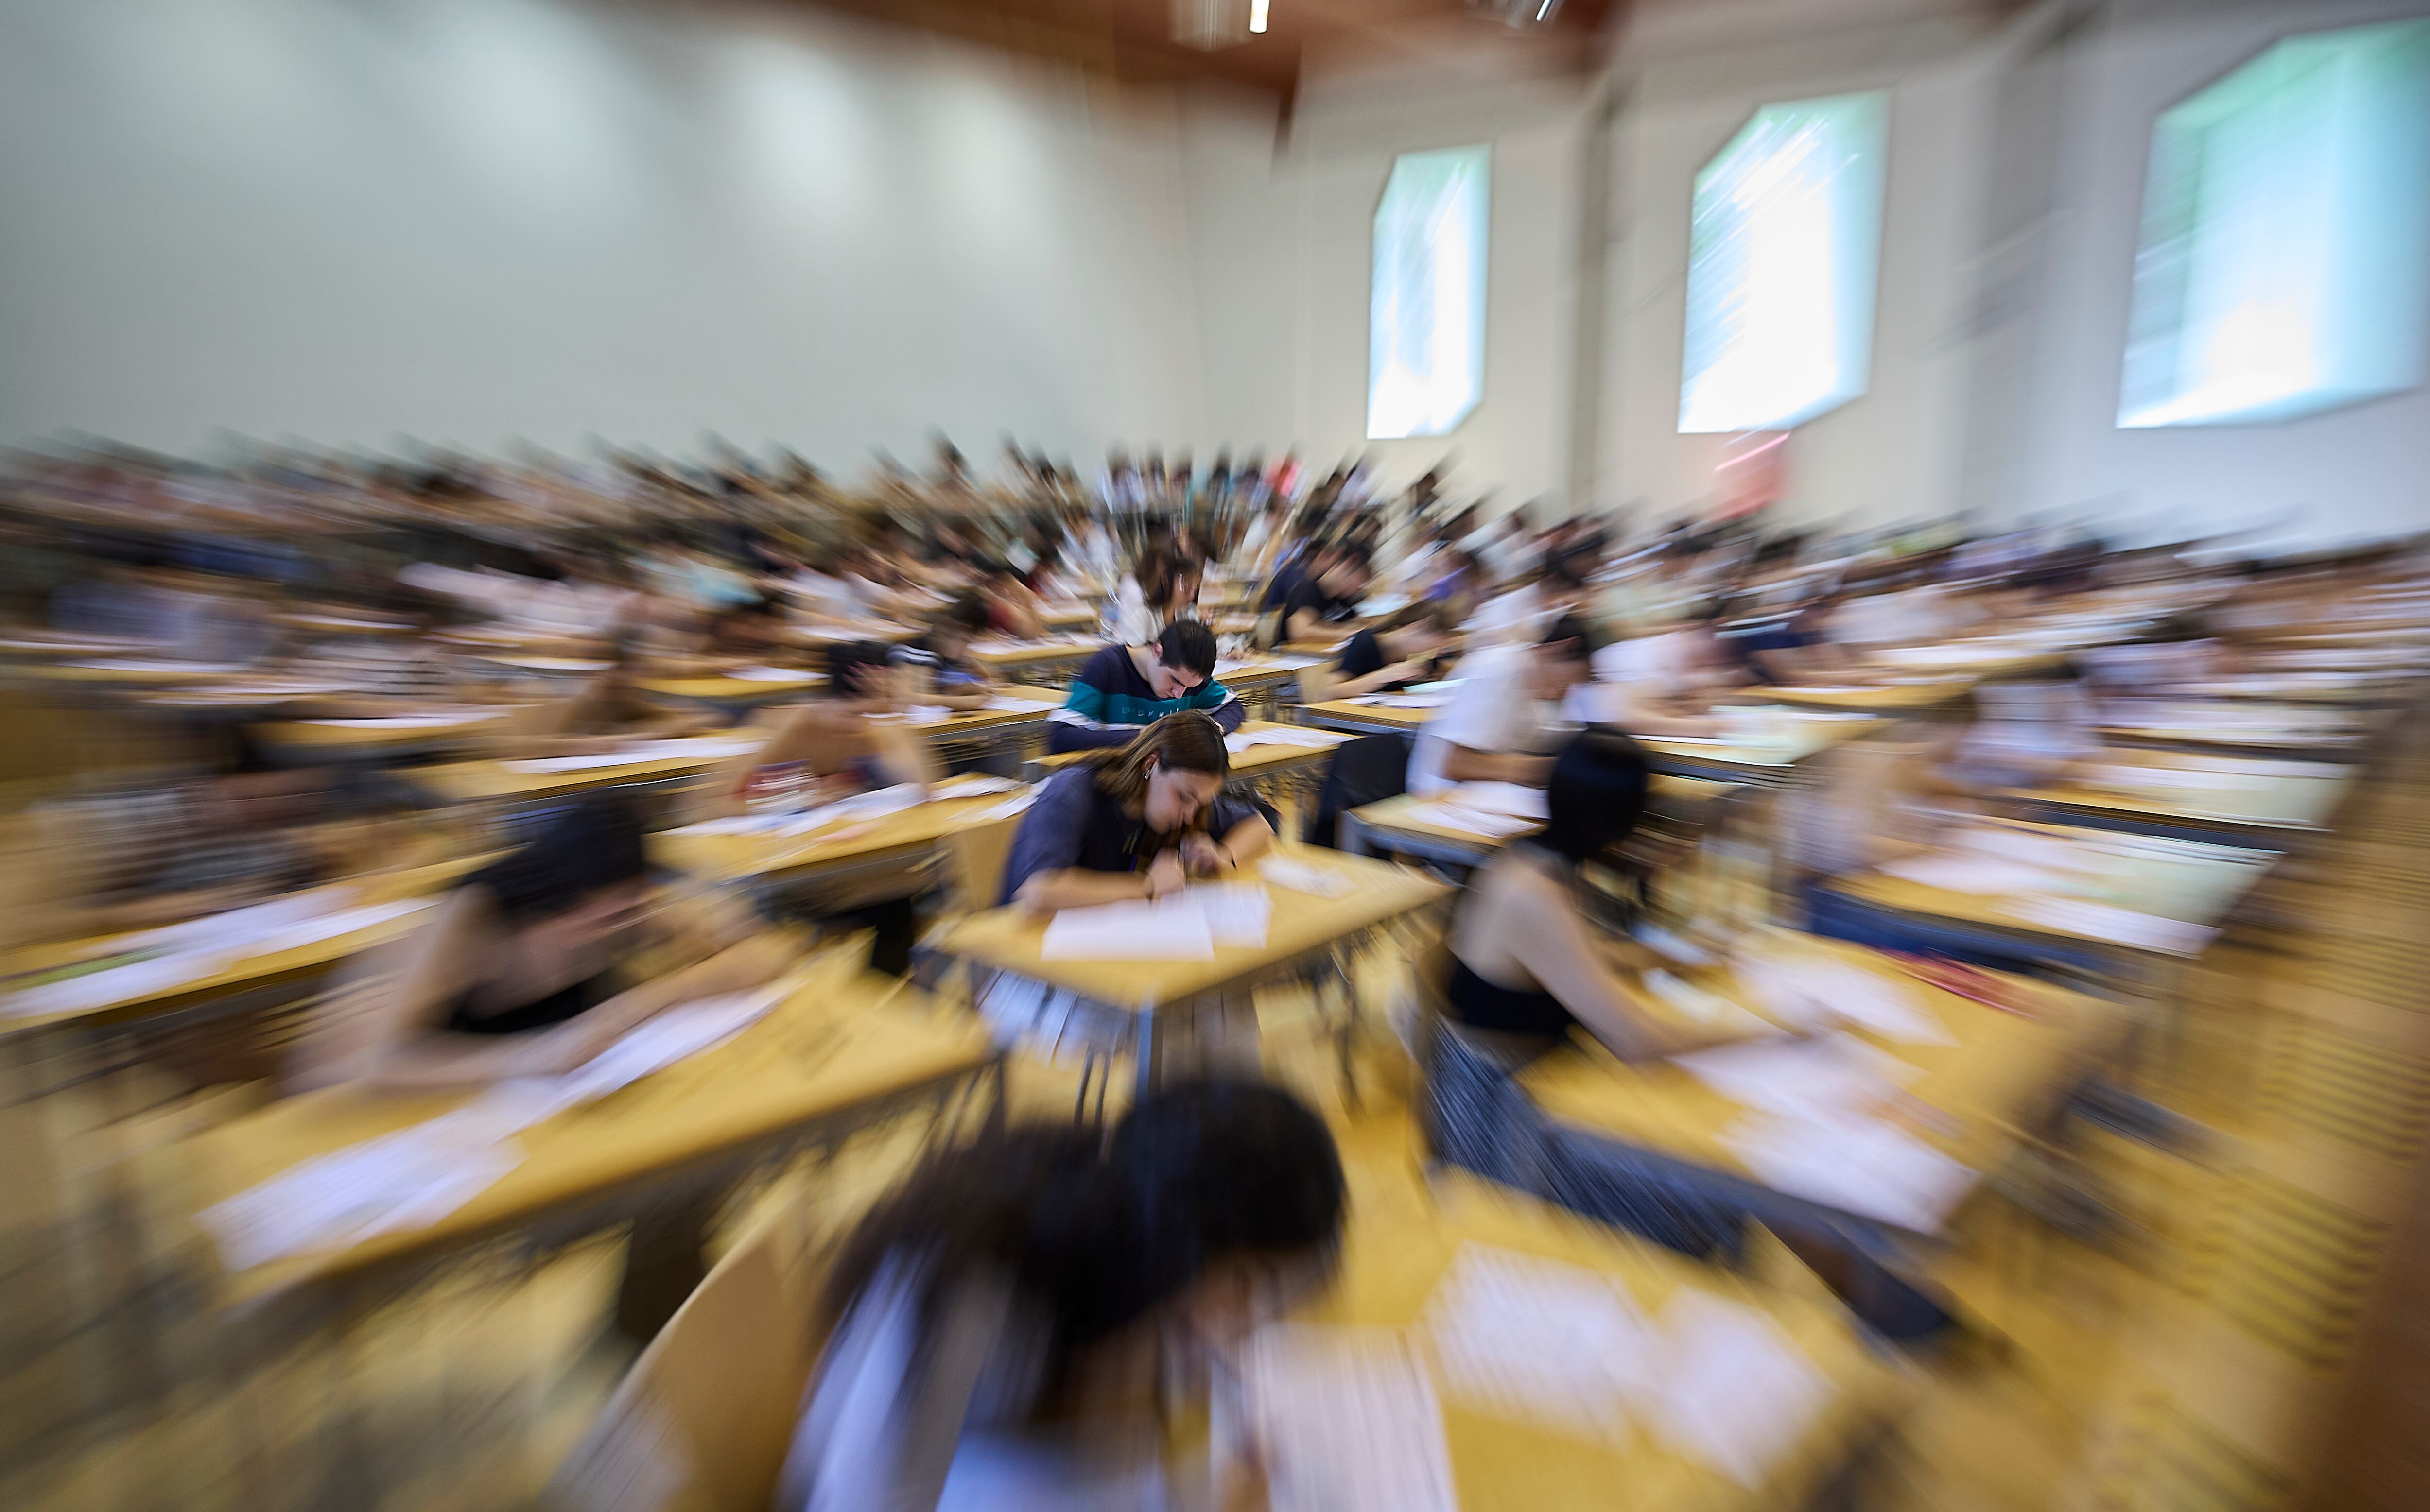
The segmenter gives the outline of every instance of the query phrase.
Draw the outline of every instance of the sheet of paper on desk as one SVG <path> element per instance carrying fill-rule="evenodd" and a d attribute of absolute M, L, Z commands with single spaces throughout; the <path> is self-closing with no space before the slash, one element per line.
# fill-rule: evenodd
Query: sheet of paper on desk
<path fill-rule="evenodd" d="M 1721 1138 L 1761 1183 L 1782 1192 L 1926 1234 L 1934 1232 L 1977 1179 L 1977 1172 L 1901 1129 L 1862 1114 L 1845 1110 L 1810 1109 L 1795 1115 L 1762 1112 L 1736 1124 Z"/>
<path fill-rule="evenodd" d="M 1173 909 L 1140 901 L 1059 910 L 1049 922 L 1040 949 L 1042 959 L 1173 960 L 1212 958 L 1215 942 L 1206 913 L 1197 908 Z"/>
<path fill-rule="evenodd" d="M 1054 706 L 1042 699 L 1026 699 L 1002 694 L 996 694 L 990 697 L 985 706 L 989 710 L 998 712 L 1027 713 L 1044 712 Z"/>
<path fill-rule="evenodd" d="M 907 706 L 905 712 L 905 719 L 909 724 L 920 725 L 945 723 L 954 717 L 955 711 L 948 706 Z"/>
<path fill-rule="evenodd" d="M 1399 1331 L 1277 1324 L 1261 1331 L 1249 1347 L 1242 1373 L 1252 1436 L 1265 1455 L 1272 1512 L 1456 1512 L 1457 1504 L 1446 1435 L 1431 1381 Z"/>
<path fill-rule="evenodd" d="M 536 758 L 510 759 L 501 763 L 508 770 L 523 773 L 546 773 L 631 765 L 652 758 L 620 751 L 608 753 L 582 754 Z"/>
<path fill-rule="evenodd" d="M 479 1122 L 466 1119 L 458 1112 L 316 1157 L 202 1211 L 197 1218 L 216 1239 L 230 1270 L 241 1270 L 307 1251 L 340 1248 L 363 1237 L 415 1222 L 425 1224 L 453 1211 L 514 1168 L 521 1157 Z"/>
<path fill-rule="evenodd" d="M 1252 731 L 1236 732 L 1225 737 L 1226 750 L 1237 755 L 1261 744 L 1301 748 L 1317 748 L 1337 745 L 1350 738 L 1339 732 L 1285 727 Z"/>
<path fill-rule="evenodd" d="M 1505 814 L 1475 812 L 1448 802 L 1437 801 L 1424 805 L 1418 814 L 1426 822 L 1443 827 L 1494 839 L 1506 838 L 1537 827 L 1535 822 Z"/>
<path fill-rule="evenodd" d="M 1956 1044 L 1937 1011 L 1902 980 L 1820 956 L 1797 954 L 1785 956 L 1754 956 L 1739 962 L 1739 977 L 1776 1017 L 1788 1022 L 1804 1024 L 1840 1020 L 1863 1026 L 1884 1038 L 1906 1043 Z"/>
<path fill-rule="evenodd" d="M 920 785 L 906 783 L 874 789 L 824 806 L 836 819 L 867 820 L 880 818 L 916 806 L 926 800 L 926 792 Z"/>
<path fill-rule="evenodd" d="M 2108 905 L 2067 898 L 2037 897 L 2010 901 L 2006 911 L 2014 917 L 2091 939 L 2177 955 L 2195 955 L 2217 933 L 2216 929 Z"/>
<path fill-rule="evenodd" d="M 1632 1399 L 1656 1385 L 1651 1378 L 1655 1332 L 1631 1297 L 1612 1280 L 1589 1269 L 1497 1247 L 1468 1243 L 1456 1254 L 1427 1303 L 1424 1322 L 1448 1396 L 1473 1409 L 1523 1423 L 1552 1427 L 1592 1442 L 1624 1439 Z"/>
<path fill-rule="evenodd" d="M 1471 811 L 1507 815 L 1541 822 L 1549 818 L 1547 789 L 1506 782 L 1468 782 L 1456 786 L 1440 799 Z"/>
<path fill-rule="evenodd" d="M 1037 799 L 1037 790 L 1032 789 L 969 817 L 972 822 L 990 822 L 1016 816 L 1025 811 Z"/>
<path fill-rule="evenodd" d="M 1267 943 L 1273 903 L 1264 887 L 1257 882 L 1197 884 L 1158 904 L 1159 908 L 1198 909 L 1215 944 L 1228 947 L 1261 948 Z"/>
<path fill-rule="evenodd" d="M 1749 1107 L 1792 1115 L 1831 1109 L 1862 1110 L 1872 1107 L 1920 1073 L 1917 1068 L 1841 1034 L 1794 1039 L 1771 1039 L 1726 1045 L 1672 1057 L 1673 1062 L 1725 1097 Z"/>
<path fill-rule="evenodd" d="M 1992 826 L 1964 829 L 1949 839 L 1953 850 L 2003 857 L 2030 866 L 2059 870 L 2083 863 L 2083 853 L 2076 844 L 2061 837 L 2003 827 Z"/>
<path fill-rule="evenodd" d="M 1373 706 L 1410 709 L 1427 709 L 1446 706 L 1452 701 L 1449 694 L 1370 694 L 1355 698 L 1353 702 Z"/>
<path fill-rule="evenodd" d="M 211 973 L 227 958 L 219 952 L 188 952 L 173 955 L 139 960 L 23 989 L 0 1000 L 0 1015 L 23 1017 L 89 1010 L 165 991 Z"/>
<path fill-rule="evenodd" d="M 764 741 L 759 736 L 652 739 L 635 742 L 624 748 L 625 756 L 635 761 L 686 758 L 704 760 L 718 760 L 757 750 Z"/>
<path fill-rule="evenodd" d="M 744 991 L 701 999 L 673 1006 L 642 1022 L 585 1064 L 559 1080 L 563 1105 L 570 1106 L 602 1098 L 647 1075 L 721 1044 L 767 1015 L 797 987 L 797 981 L 789 977 Z"/>
<path fill-rule="evenodd" d="M 1323 897 L 1339 897 L 1353 891 L 1355 886 L 1339 872 L 1289 856 L 1271 855 L 1260 859 L 1258 866 L 1259 874 L 1269 883 L 1291 890 Z"/>
<path fill-rule="evenodd" d="M 1834 1394 L 1830 1382 L 1793 1341 L 1759 1311 L 1689 1286 L 1676 1291 L 1663 1314 L 1661 1353 L 1656 1370 L 1659 1387 L 1646 1398 L 1649 1420 L 1660 1436 L 1677 1450 L 1751 1488 L 1760 1487 L 1773 1467 L 1810 1431 L 1814 1419 Z"/>
<path fill-rule="evenodd" d="M 734 670 L 724 674 L 731 679 L 749 682 L 781 683 L 808 682 L 815 675 L 807 672 L 766 666 L 751 666 Z"/>
<path fill-rule="evenodd" d="M 308 724 L 327 727 L 403 730 L 450 727 L 491 718 L 499 710 L 441 714 L 406 715 L 376 717 L 314 719 L 301 722 Z"/>
<path fill-rule="evenodd" d="M 931 797 L 937 799 L 963 799 L 1019 789 L 1023 785 L 1011 778 L 975 774 L 967 774 L 951 778 L 931 788 Z"/>
<path fill-rule="evenodd" d="M 1905 858 L 1884 864 L 1878 869 L 1883 874 L 1942 889 L 1977 895 L 2051 891 L 2061 885 L 2063 878 L 2054 872 L 2006 858 L 1961 852 L 1947 852 Z"/>

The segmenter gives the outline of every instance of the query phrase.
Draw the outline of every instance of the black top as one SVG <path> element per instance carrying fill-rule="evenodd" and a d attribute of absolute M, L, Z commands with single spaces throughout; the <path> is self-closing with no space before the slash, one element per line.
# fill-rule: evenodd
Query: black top
<path fill-rule="evenodd" d="M 1454 1017 L 1462 1024 L 1478 1029 L 1511 1034 L 1560 1038 L 1577 1021 L 1549 991 L 1514 989 L 1490 983 L 1455 956 L 1455 969 L 1445 993 Z"/>
<path fill-rule="evenodd" d="M 1075 869 L 1111 872 L 1133 872 L 1181 839 L 1180 834 L 1159 834 L 1125 812 L 1119 799 L 1098 789 L 1096 768 L 1085 764 L 1060 771 L 1043 784 L 1018 828 L 1007 856 L 998 904 L 1008 905 L 1024 881 L 1037 872 Z M 1218 839 L 1239 824 L 1261 813 L 1253 804 L 1221 793 L 1210 804 L 1204 820 L 1208 833 Z"/>
<path fill-rule="evenodd" d="M 1346 680 L 1362 677 L 1381 670 L 1388 663 L 1373 629 L 1363 629 L 1352 637 L 1342 647 L 1339 655 L 1339 670 Z"/>
<path fill-rule="evenodd" d="M 607 970 L 530 1003 L 494 1013 L 477 1014 L 471 1006 L 470 992 L 452 1005 L 444 1027 L 451 1032 L 480 1035 L 508 1035 L 550 1027 L 573 1019 L 616 995 L 615 973 Z"/>
<path fill-rule="evenodd" d="M 1283 618 L 1286 630 L 1294 616 L 1302 612 L 1313 612 L 1321 622 L 1339 622 L 1354 617 L 1356 606 L 1353 601 L 1334 596 L 1323 589 L 1321 578 L 1311 576 L 1304 579 L 1290 592 L 1283 605 Z"/>

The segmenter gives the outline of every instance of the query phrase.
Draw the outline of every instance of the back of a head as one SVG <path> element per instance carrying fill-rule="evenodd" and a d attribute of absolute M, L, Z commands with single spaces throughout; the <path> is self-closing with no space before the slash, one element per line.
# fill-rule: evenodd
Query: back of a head
<path fill-rule="evenodd" d="M 839 699 L 871 696 L 873 690 L 865 686 L 869 679 L 881 673 L 890 664 L 892 648 L 881 641 L 864 640 L 836 644 L 829 647 L 824 659 L 828 697 Z"/>
<path fill-rule="evenodd" d="M 527 841 L 466 880 L 488 894 L 492 906 L 508 923 L 520 923 L 562 913 L 602 888 L 641 880 L 648 872 L 642 824 L 631 803 L 614 792 L 587 796 L 562 811 Z"/>
<path fill-rule="evenodd" d="M 1643 812 L 1650 773 L 1643 753 L 1633 739 L 1616 729 L 1597 725 L 1580 732 L 1558 753 L 1547 782 L 1547 823 L 1537 841 L 1577 865 L 1622 842 L 1633 832 Z"/>
<path fill-rule="evenodd" d="M 1137 799 L 1146 787 L 1151 757 L 1158 769 L 1229 778 L 1229 752 L 1222 725 L 1205 710 L 1184 710 L 1166 716 L 1144 727 L 1126 744 L 1093 752 L 1085 764 L 1093 769 L 1099 789 L 1126 800 Z"/>
<path fill-rule="evenodd" d="M 1204 678 L 1212 675 L 1218 657 L 1217 642 L 1213 633 L 1204 623 L 1193 619 L 1174 620 L 1165 626 L 1155 642 L 1158 658 L 1165 666 Z"/>
<path fill-rule="evenodd" d="M 1564 660 L 1589 661 L 1599 647 L 1600 639 L 1592 624 L 1579 616 L 1564 614 L 1555 619 L 1539 637 L 1540 654 Z"/>
<path fill-rule="evenodd" d="M 934 623 L 938 627 L 957 629 L 972 635 L 983 634 L 990 623 L 985 600 L 975 591 L 965 590 L 938 614 Z"/>

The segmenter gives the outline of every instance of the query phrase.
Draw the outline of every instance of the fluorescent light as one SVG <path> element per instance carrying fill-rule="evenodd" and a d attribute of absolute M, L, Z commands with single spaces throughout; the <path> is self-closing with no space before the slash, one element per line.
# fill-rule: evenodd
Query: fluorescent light
<path fill-rule="evenodd" d="M 1249 29 L 1252 34 L 1263 34 L 1267 29 L 1269 8 L 1269 0 L 1250 0 Z"/>

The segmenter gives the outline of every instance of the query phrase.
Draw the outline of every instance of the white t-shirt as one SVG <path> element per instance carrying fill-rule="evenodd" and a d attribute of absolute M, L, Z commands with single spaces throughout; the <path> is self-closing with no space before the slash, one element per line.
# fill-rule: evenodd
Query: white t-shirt
<path fill-rule="evenodd" d="M 1456 785 L 1442 773 L 1452 745 L 1495 754 L 1540 754 L 1549 747 L 1555 731 L 1544 707 L 1528 688 L 1534 648 L 1531 644 L 1487 647 L 1469 656 L 1456 670 L 1460 684 L 1451 703 L 1420 729 L 1407 773 L 1407 789 L 1415 795 L 1427 796 Z"/>
<path fill-rule="evenodd" d="M 1547 606 L 1540 590 L 1533 585 L 1500 595 L 1482 606 L 1472 623 L 1472 637 L 1479 645 L 1495 646 L 1523 642 L 1533 644 L 1553 617 L 1553 610 Z"/>

